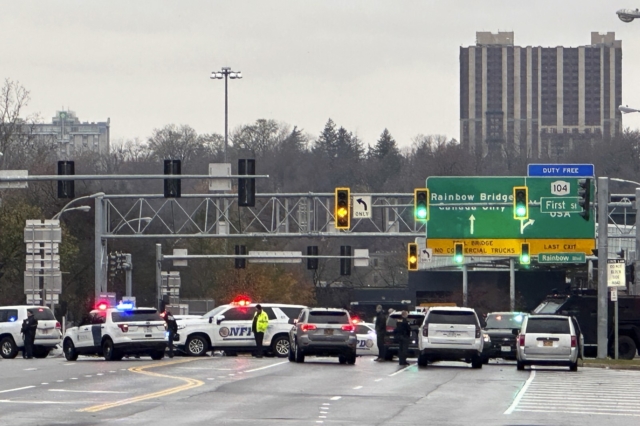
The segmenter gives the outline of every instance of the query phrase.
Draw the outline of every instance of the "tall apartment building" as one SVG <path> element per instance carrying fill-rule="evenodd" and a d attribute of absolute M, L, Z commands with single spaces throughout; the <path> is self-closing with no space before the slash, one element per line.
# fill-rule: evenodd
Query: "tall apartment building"
<path fill-rule="evenodd" d="M 108 154 L 110 147 L 110 118 L 105 122 L 80 122 L 74 111 L 57 111 L 51 123 L 44 123 L 32 124 L 25 128 L 24 132 L 30 134 L 37 142 L 47 144 L 53 147 L 58 153 L 60 158 L 69 158 L 78 153 L 85 151 L 91 151 L 102 154 Z"/>
<path fill-rule="evenodd" d="M 591 45 L 576 47 L 526 47 L 514 46 L 514 32 L 487 33 L 476 32 L 476 46 L 460 47 L 460 108 L 461 142 L 471 151 L 484 156 L 491 152 L 515 154 L 529 158 L 552 158 L 575 146 L 614 136 L 621 131 L 621 115 L 617 108 L 622 102 L 622 42 L 615 39 L 615 33 L 600 34 L 596 32 L 591 33 Z"/>

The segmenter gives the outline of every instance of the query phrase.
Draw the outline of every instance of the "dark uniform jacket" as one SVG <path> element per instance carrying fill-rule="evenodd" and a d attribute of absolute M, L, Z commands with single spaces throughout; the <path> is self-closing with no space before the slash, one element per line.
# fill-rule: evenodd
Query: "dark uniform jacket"
<path fill-rule="evenodd" d="M 399 318 L 397 321 L 395 330 L 394 331 L 395 335 L 399 338 L 409 338 L 411 335 L 411 327 L 408 321 L 408 319 L 403 318 Z"/>
<path fill-rule="evenodd" d="M 165 316 L 165 321 L 167 325 L 167 330 L 173 333 L 177 333 L 178 329 L 177 323 L 173 315 L 169 314 Z"/>
<path fill-rule="evenodd" d="M 375 322 L 375 329 L 377 333 L 384 333 L 386 330 L 386 317 L 385 312 L 381 311 L 376 313 Z"/>

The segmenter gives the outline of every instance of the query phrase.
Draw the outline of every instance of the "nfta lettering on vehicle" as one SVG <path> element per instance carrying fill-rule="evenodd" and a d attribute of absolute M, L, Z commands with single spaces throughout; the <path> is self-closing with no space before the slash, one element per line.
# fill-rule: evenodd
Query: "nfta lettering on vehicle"
<path fill-rule="evenodd" d="M 240 327 L 221 327 L 219 331 L 220 336 L 224 338 L 237 337 L 247 337 L 251 336 L 251 327 L 245 326 Z"/>

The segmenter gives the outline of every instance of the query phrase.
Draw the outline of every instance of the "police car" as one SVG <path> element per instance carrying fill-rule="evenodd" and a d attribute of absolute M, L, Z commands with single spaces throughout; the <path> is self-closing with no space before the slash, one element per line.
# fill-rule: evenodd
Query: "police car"
<path fill-rule="evenodd" d="M 252 330 L 252 323 L 257 305 L 244 298 L 234 300 L 231 304 L 221 305 L 212 310 L 199 319 L 185 319 L 178 322 L 178 332 L 181 338 L 175 345 L 189 356 L 200 356 L 205 355 L 207 351 L 224 351 L 226 355 L 232 356 L 242 352 L 253 352 L 255 348 L 255 340 Z M 263 345 L 267 353 L 280 357 L 287 357 L 289 352 L 289 340 L 288 335 L 293 323 L 305 306 L 283 304 L 261 303 L 262 309 L 268 316 L 269 324 L 264 336 Z"/>
<path fill-rule="evenodd" d="M 102 302 L 97 309 L 93 310 L 83 320 L 79 326 L 70 328 L 66 332 L 63 341 L 63 351 L 67 360 L 74 361 L 81 355 L 102 355 L 108 361 L 120 360 L 126 355 L 149 355 L 153 360 L 158 360 L 164 357 L 167 341 L 165 330 L 165 322 L 155 308 L 134 308 L 130 305 L 119 305 L 115 308 L 110 308 Z"/>
<path fill-rule="evenodd" d="M 378 356 L 377 337 L 374 324 L 361 322 L 357 320 L 352 320 L 356 327 L 357 343 L 357 348 L 356 352 L 358 356 L 364 356 L 373 355 Z"/>

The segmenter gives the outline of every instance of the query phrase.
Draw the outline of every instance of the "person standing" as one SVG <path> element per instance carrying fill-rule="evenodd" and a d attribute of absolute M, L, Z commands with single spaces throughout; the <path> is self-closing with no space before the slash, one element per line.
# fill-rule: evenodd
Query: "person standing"
<path fill-rule="evenodd" d="M 375 324 L 375 328 L 377 340 L 378 353 L 378 357 L 373 361 L 385 361 L 385 348 L 384 344 L 385 340 L 384 338 L 386 333 L 386 326 L 387 318 L 383 309 L 381 305 L 377 305 L 376 309 Z"/>
<path fill-rule="evenodd" d="M 408 316 L 408 312 L 406 311 L 402 311 L 401 318 L 397 319 L 396 326 L 394 332 L 399 344 L 399 365 L 404 366 L 411 365 L 406 361 L 411 334 L 411 327 L 409 323 Z"/>
<path fill-rule="evenodd" d="M 178 331 L 177 322 L 174 317 L 170 311 L 165 311 L 164 316 L 167 332 L 168 330 L 168 338 L 169 358 L 174 358 L 174 339 Z"/>
<path fill-rule="evenodd" d="M 24 343 L 25 347 L 26 359 L 33 359 L 33 350 L 35 338 L 38 322 L 35 318 L 31 310 L 27 310 L 26 329 L 24 335 Z"/>
<path fill-rule="evenodd" d="M 267 314 L 263 311 L 261 306 L 259 303 L 256 307 L 256 312 L 253 319 L 252 326 L 252 332 L 253 332 L 256 344 L 256 358 L 263 358 L 263 345 L 264 334 L 268 327 L 268 318 Z"/>

